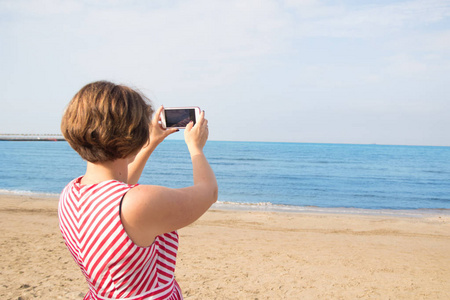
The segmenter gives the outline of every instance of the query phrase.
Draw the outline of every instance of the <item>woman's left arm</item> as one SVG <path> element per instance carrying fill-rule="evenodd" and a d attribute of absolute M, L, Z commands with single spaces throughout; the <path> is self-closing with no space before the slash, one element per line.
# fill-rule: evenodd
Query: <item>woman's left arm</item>
<path fill-rule="evenodd" d="M 137 184 L 142 173 L 147 161 L 152 153 L 161 142 L 169 135 L 180 130 L 172 128 L 170 129 L 163 129 L 160 123 L 160 115 L 163 109 L 162 105 L 156 112 L 149 127 L 150 127 L 150 134 L 149 143 L 143 146 L 135 157 L 133 161 L 128 164 L 128 184 Z"/>

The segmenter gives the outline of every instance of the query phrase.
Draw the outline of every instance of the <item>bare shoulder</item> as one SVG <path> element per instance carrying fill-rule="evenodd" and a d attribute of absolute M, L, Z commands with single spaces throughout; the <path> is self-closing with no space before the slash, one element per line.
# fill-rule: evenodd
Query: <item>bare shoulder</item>
<path fill-rule="evenodd" d="M 135 218 L 137 222 L 139 218 L 143 217 L 148 220 L 148 217 L 153 213 L 158 213 L 158 202 L 164 201 L 165 195 L 168 191 L 166 187 L 147 185 L 138 185 L 127 192 L 124 197 L 122 205 L 122 214 L 126 215 L 130 220 Z"/>
<path fill-rule="evenodd" d="M 167 190 L 167 188 L 161 186 L 147 185 L 138 185 L 127 192 L 125 196 L 127 200 L 127 204 L 134 206 L 137 205 L 141 205 L 147 203 L 153 199 L 156 199 L 163 194 L 164 194 L 164 190 Z"/>
<path fill-rule="evenodd" d="M 215 200 L 214 194 L 208 189 L 206 184 L 197 184 L 197 185 L 179 189 L 174 189 L 160 186 L 140 185 L 133 188 L 125 195 L 122 205 L 122 222 L 126 231 L 136 244 L 141 245 L 147 243 L 140 243 L 137 241 L 143 241 L 147 242 L 150 237 L 152 241 L 158 235 L 180 229 L 192 223 L 205 213 Z"/>
<path fill-rule="evenodd" d="M 150 245 L 154 240 L 157 235 L 161 234 L 160 224 L 158 224 L 160 221 L 158 215 L 161 213 L 158 202 L 164 201 L 164 190 L 168 189 L 159 186 L 139 185 L 129 190 L 126 194 L 122 202 L 121 215 L 122 223 L 128 235 L 135 244 L 145 247 Z"/>

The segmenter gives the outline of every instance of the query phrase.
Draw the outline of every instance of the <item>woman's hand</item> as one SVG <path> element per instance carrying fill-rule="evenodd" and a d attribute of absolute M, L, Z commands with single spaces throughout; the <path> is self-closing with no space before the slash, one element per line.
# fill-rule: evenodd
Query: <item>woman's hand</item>
<path fill-rule="evenodd" d="M 168 129 L 163 129 L 160 123 L 160 116 L 163 109 L 162 105 L 156 112 L 154 117 L 149 125 L 150 134 L 149 138 L 149 142 L 141 148 L 137 154 L 129 159 L 128 168 L 128 177 L 127 184 L 136 184 L 140 177 L 147 161 L 151 154 L 160 143 L 169 135 L 179 130 L 174 128 Z"/>
<path fill-rule="evenodd" d="M 161 119 L 161 114 L 164 108 L 163 106 L 160 106 L 158 110 L 156 112 L 150 124 L 150 129 L 149 146 L 152 145 L 155 147 L 161 143 L 166 137 L 178 131 L 180 131 L 176 128 L 172 128 L 164 129 L 160 123 Z"/>
<path fill-rule="evenodd" d="M 186 143 L 188 147 L 189 151 L 192 156 L 196 154 L 203 154 L 203 148 L 205 145 L 208 138 L 209 133 L 208 126 L 208 121 L 204 117 L 205 113 L 203 110 L 200 114 L 195 126 L 192 121 L 187 125 L 184 134 Z"/>

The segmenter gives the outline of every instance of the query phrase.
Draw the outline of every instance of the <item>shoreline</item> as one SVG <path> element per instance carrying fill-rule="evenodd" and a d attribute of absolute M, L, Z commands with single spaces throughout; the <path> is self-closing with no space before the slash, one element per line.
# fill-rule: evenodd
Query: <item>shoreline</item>
<path fill-rule="evenodd" d="M 212 208 L 196 222 L 179 230 L 180 244 L 175 275 L 186 299 L 357 299 L 450 299 L 450 287 L 447 282 L 450 275 L 450 215 L 423 215 L 419 218 L 376 215 L 315 213 L 308 212 L 294 213 L 246 210 L 232 210 Z M 0 238 L 0 299 L 68 299 L 81 300 L 88 289 L 84 278 L 65 246 L 58 226 L 57 197 L 48 197 L 0 195 L 0 224 L 2 231 Z"/>
<path fill-rule="evenodd" d="M 266 212 L 291 213 L 318 214 L 356 215 L 379 216 L 406 217 L 411 217 L 415 218 L 439 216 L 446 216 L 450 217 L 450 209 L 440 208 L 428 208 L 406 209 L 374 209 L 347 207 L 329 207 L 307 206 L 297 206 L 266 203 L 238 203 L 218 200 L 209 210 L 243 211 Z M 13 191 L 0 189 L 0 198 L 5 197 L 9 197 L 19 199 L 25 198 L 34 199 L 45 199 L 58 201 L 60 194 L 44 193 L 21 191 Z"/>

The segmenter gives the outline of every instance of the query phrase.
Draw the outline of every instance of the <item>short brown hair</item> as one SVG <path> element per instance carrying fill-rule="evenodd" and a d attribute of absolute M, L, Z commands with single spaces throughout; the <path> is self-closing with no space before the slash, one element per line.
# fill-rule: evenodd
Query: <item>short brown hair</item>
<path fill-rule="evenodd" d="M 90 162 L 104 162 L 126 157 L 137 151 L 149 141 L 149 125 L 153 109 L 147 98 L 137 91 L 125 86 L 105 81 L 98 81 L 86 85 L 73 97 L 64 113 L 61 124 L 61 130 L 65 138 L 73 149 L 84 159 Z"/>

